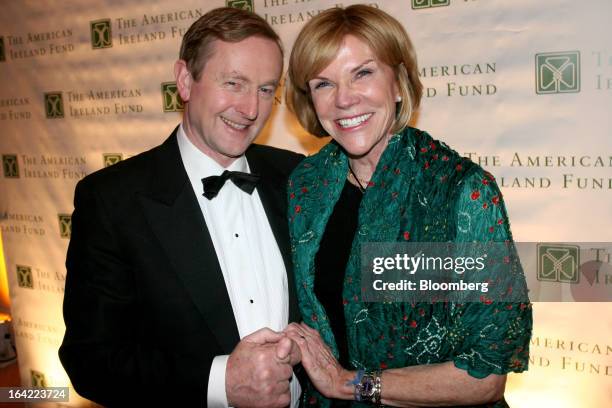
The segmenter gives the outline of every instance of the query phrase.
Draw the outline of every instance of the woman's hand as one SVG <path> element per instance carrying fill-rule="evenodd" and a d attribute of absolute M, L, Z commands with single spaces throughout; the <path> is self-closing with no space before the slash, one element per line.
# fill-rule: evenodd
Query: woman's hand
<path fill-rule="evenodd" d="M 284 330 L 289 338 L 296 342 L 300 350 L 302 357 L 301 361 L 311 381 L 320 393 L 328 398 L 345 399 L 353 399 L 354 386 L 350 382 L 354 374 L 342 368 L 327 345 L 322 340 L 319 333 L 305 324 L 300 324 L 292 323 Z"/>

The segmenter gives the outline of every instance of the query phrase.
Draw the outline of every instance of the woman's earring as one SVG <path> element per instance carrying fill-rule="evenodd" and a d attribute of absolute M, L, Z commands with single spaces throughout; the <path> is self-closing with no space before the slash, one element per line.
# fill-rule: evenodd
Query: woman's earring
<path fill-rule="evenodd" d="M 396 102 L 398 103 L 402 101 L 402 99 L 401 95 L 398 95 L 396 98 Z"/>

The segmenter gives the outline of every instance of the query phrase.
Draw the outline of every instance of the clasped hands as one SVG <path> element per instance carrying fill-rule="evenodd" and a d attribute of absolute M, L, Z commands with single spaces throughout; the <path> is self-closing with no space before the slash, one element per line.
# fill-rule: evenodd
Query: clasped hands
<path fill-rule="evenodd" d="M 293 373 L 293 366 L 301 362 L 301 354 L 296 343 L 284 332 L 276 332 L 268 328 L 263 328 L 243 338 L 229 356 L 226 368 L 226 394 L 229 405 L 236 407 L 286 407 L 291 403 L 290 383 Z"/>
<path fill-rule="evenodd" d="M 349 385 L 353 374 L 343 369 L 317 331 L 304 324 L 291 323 L 282 333 L 266 328 L 261 329 L 242 339 L 228 358 L 226 372 L 226 392 L 229 405 L 237 407 L 286 407 L 291 403 L 290 382 L 293 372 L 293 366 L 301 362 L 314 386 L 327 398 L 344 398 L 352 396 L 353 387 Z"/>
<path fill-rule="evenodd" d="M 313 329 L 304 323 L 299 324 L 291 323 L 284 331 L 288 337 L 296 343 L 299 349 L 301 356 L 301 362 L 308 375 L 311 382 L 321 394 L 328 398 L 341 399 L 352 399 L 354 394 L 354 386 L 351 382 L 356 373 L 344 369 L 335 357 L 330 349 L 325 343 L 317 330 Z"/>

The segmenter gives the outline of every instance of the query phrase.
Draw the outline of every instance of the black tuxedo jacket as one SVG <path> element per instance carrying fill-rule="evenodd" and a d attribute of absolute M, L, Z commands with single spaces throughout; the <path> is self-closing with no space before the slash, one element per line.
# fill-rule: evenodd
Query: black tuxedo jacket
<path fill-rule="evenodd" d="M 155 405 L 181 402 L 182 406 L 206 406 L 209 369 L 215 356 L 231 353 L 239 338 L 224 280 L 207 227 L 180 157 L 175 131 L 163 144 L 149 151 L 92 174 L 80 181 L 76 187 L 71 239 L 66 260 L 67 271 L 64 311 L 66 333 L 59 352 L 60 358 L 77 392 L 87 398 L 107 406 L 139 406 L 148 402 Z M 286 214 L 286 184 L 288 175 L 301 159 L 302 155 L 266 146 L 253 145 L 245 152 L 251 171 L 262 175 L 258 191 L 285 264 L 289 287 L 290 321 L 300 321 L 293 278 Z"/>

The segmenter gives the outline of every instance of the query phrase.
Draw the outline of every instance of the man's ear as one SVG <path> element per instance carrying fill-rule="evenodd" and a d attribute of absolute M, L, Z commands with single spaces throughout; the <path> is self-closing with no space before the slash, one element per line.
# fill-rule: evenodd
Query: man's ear
<path fill-rule="evenodd" d="M 191 87 L 194 81 L 192 76 L 188 69 L 185 60 L 176 60 L 174 67 L 174 72 L 176 83 L 180 97 L 185 102 L 189 101 L 190 95 Z"/>

